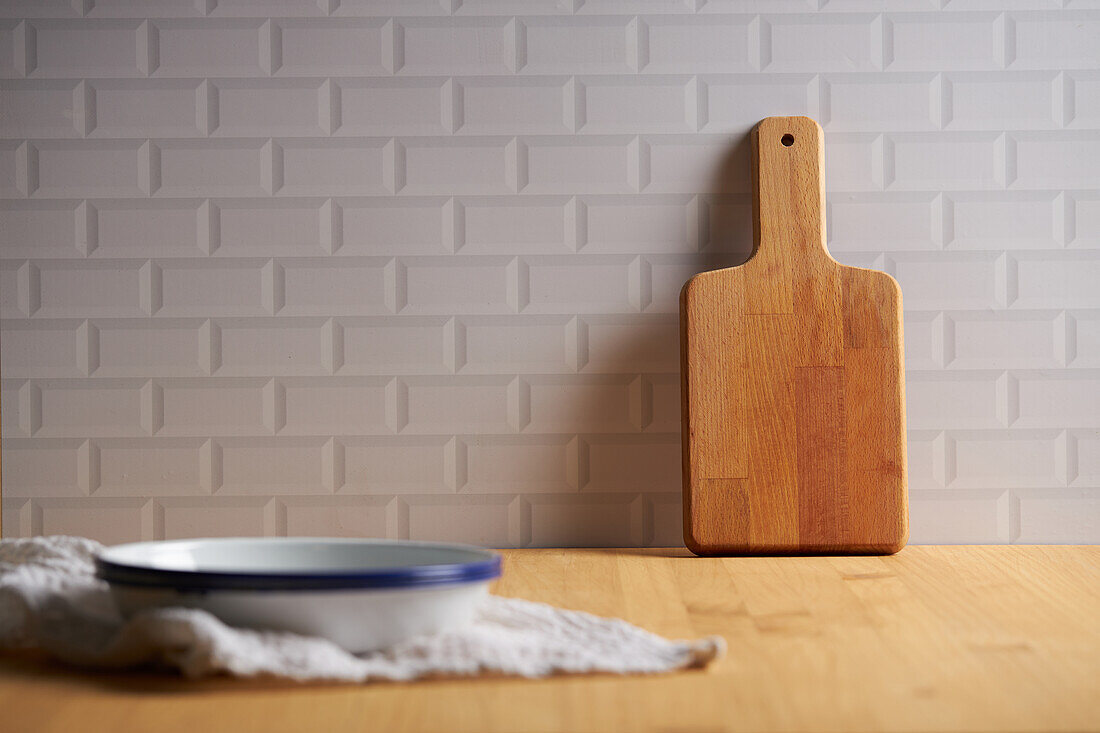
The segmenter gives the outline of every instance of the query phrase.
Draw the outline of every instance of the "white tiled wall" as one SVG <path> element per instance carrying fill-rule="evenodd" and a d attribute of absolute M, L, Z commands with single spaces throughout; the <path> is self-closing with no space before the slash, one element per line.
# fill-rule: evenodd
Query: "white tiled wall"
<path fill-rule="evenodd" d="M 1018 0 L 1007 12 L 988 0 L 873 1 L 371 0 L 30 0 L 0 4 L 0 291 L 5 535 L 74 532 L 110 541 L 217 534 L 340 534 L 463 540 L 492 545 L 654 545 L 680 543 L 677 292 L 691 273 L 743 260 L 750 243 L 747 131 L 764 115 L 810 114 L 826 129 L 831 250 L 843 262 L 886 270 L 900 279 L 905 295 L 913 542 L 1100 541 L 1100 3 L 1083 0 Z"/>

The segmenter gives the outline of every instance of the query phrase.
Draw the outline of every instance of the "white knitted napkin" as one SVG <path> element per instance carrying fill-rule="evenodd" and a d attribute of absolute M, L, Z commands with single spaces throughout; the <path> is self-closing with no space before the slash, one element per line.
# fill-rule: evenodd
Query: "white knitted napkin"
<path fill-rule="evenodd" d="M 490 596 L 472 624 L 454 631 L 411 639 L 386 650 L 363 655 L 352 655 L 327 640 L 287 633 L 231 628 L 203 610 L 172 608 L 145 612 L 124 621 L 117 612 L 106 584 L 94 576 L 93 554 L 102 546 L 86 538 L 55 536 L 0 541 L 0 647 L 37 647 L 63 660 L 86 666 L 121 668 L 149 664 L 174 667 L 190 678 L 226 674 L 243 677 L 268 676 L 291 679 L 360 682 L 379 680 L 412 680 L 428 677 L 498 675 L 537 677 L 566 673 L 653 673 L 704 666 L 724 653 L 726 644 L 720 636 L 693 641 L 669 641 L 625 622 L 522 600 Z"/>

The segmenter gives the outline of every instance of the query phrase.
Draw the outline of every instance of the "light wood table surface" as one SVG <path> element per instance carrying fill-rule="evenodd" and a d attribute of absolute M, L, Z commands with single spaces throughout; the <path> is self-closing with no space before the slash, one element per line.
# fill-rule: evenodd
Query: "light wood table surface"
<path fill-rule="evenodd" d="M 693 558 L 678 550 L 522 550 L 506 552 L 505 574 L 495 592 L 623 618 L 663 635 L 682 638 L 721 633 L 729 643 L 728 655 L 708 669 L 649 677 L 584 676 L 531 681 L 510 679 L 438 681 L 404 684 L 302 686 L 231 679 L 188 681 L 166 674 L 91 674 L 74 672 L 33 655 L 0 656 L 0 730 L 17 732 L 174 731 L 201 733 L 212 731 L 550 731 L 1083 731 L 1100 729 L 1100 547 L 910 547 L 892 557 Z"/>

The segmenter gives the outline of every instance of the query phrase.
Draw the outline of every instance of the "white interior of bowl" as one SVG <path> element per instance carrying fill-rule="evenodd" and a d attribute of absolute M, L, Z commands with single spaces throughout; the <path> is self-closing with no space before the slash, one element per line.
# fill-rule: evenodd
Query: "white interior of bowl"
<path fill-rule="evenodd" d="M 105 561 L 129 567 L 184 571 L 242 573 L 273 573 L 284 574 L 300 572 L 333 573 L 409 568 L 419 566 L 461 564 L 489 560 L 493 553 L 476 548 L 454 545 L 389 541 L 297 538 L 235 538 L 231 539 L 208 539 L 137 543 L 108 548 L 100 554 Z"/>

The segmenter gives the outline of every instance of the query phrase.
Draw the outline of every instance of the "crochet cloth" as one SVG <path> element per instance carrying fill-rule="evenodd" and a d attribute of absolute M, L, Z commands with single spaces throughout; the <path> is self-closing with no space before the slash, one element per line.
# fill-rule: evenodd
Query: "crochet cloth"
<path fill-rule="evenodd" d="M 229 627 L 206 611 L 174 607 L 143 612 L 125 621 L 115 608 L 107 584 L 94 576 L 94 554 L 103 546 L 85 538 L 56 536 L 0 540 L 0 647 L 39 648 L 69 663 L 98 668 L 122 668 L 146 665 L 167 666 L 193 678 L 222 674 L 244 677 L 266 676 L 304 681 L 404 681 L 433 677 L 508 675 L 533 678 L 565 673 L 654 673 L 705 666 L 723 654 L 726 646 L 721 636 L 694 641 L 670 641 L 625 622 L 524 600 L 489 596 L 470 625 L 449 632 L 410 639 L 385 650 L 356 656 L 324 639 L 286 633 Z"/>

